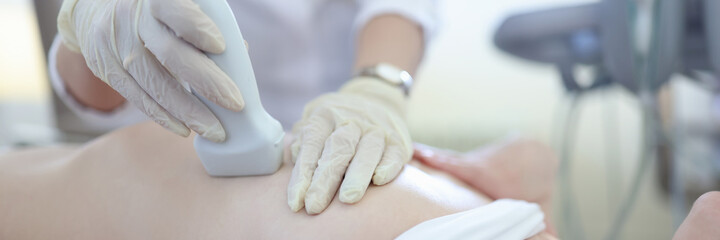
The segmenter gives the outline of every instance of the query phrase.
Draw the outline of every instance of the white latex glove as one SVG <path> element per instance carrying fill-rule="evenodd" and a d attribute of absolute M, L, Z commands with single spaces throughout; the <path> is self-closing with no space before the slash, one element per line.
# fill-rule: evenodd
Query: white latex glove
<path fill-rule="evenodd" d="M 288 204 L 293 211 L 298 211 L 304 207 L 309 214 L 320 214 L 330 203 L 342 182 L 339 194 L 340 201 L 346 203 L 355 203 L 361 199 L 371 181 L 377 185 L 383 185 L 394 179 L 412 156 L 411 139 L 403 117 L 405 108 L 405 97 L 401 89 L 375 79 L 367 78 L 357 78 L 345 85 L 339 92 L 323 95 L 308 104 L 305 109 L 302 120 L 294 126 L 293 133 L 296 137 L 292 147 L 292 159 L 295 164 L 288 188 Z"/>
<path fill-rule="evenodd" d="M 58 19 L 58 28 L 64 40 L 64 44 L 71 50 L 82 53 L 90 70 L 148 116 L 164 127 L 182 136 L 188 136 L 191 128 L 207 139 L 218 142 L 224 141 L 226 137 L 225 131 L 219 121 L 205 105 L 185 88 L 186 83 L 198 94 L 219 105 L 234 111 L 241 111 L 244 105 L 240 91 L 227 75 L 211 60 L 202 52 L 221 53 L 225 48 L 225 42 L 219 30 L 212 20 L 191 0 L 64 0 Z"/>

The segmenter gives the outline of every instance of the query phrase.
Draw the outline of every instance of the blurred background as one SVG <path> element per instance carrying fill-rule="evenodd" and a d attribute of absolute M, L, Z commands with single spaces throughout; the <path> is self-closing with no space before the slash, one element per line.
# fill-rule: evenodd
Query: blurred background
<path fill-rule="evenodd" d="M 542 141 L 562 151 L 560 137 L 569 133 L 574 136 L 568 158 L 571 162 L 566 179 L 568 186 L 558 186 L 556 222 L 573 221 L 570 231 L 577 235 L 561 237 L 567 239 L 604 239 L 615 221 L 620 208 L 629 192 L 641 162 L 644 144 L 642 106 L 635 95 L 620 86 L 610 86 L 584 94 L 577 106 L 577 129 L 571 129 L 563 123 L 564 113 L 570 101 L 556 66 L 529 61 L 509 55 L 496 47 L 493 40 L 499 26 L 510 14 L 592 2 L 580 0 L 515 0 L 495 1 L 447 0 L 442 3 L 442 30 L 433 41 L 418 79 L 409 111 L 409 125 L 415 141 L 459 151 L 467 151 L 512 133 L 518 133 Z M 60 143 L 81 143 L 98 133 L 84 132 L 81 123 L 63 106 L 56 101 L 48 84 L 46 66 L 46 50 L 55 34 L 55 12 L 60 1 L 0 0 L 0 30 L 4 33 L 0 40 L 0 153 L 25 146 L 42 146 Z M 680 205 L 690 205 L 697 194 L 717 187 L 718 164 L 714 136 L 718 126 L 713 113 L 713 93 L 681 75 L 672 75 L 659 101 L 666 110 L 659 116 L 670 134 L 681 132 L 667 148 L 677 150 L 664 156 L 682 160 L 682 164 L 674 164 L 687 178 L 682 182 L 688 196 Z M 669 239 L 684 216 L 683 208 L 674 208 L 667 187 L 667 162 L 651 160 L 637 190 L 637 201 L 627 213 L 629 217 L 618 239 Z M 580 82 L 592 76 L 587 67 L 574 68 Z M 575 208 L 573 215 L 566 214 L 568 203 Z M 572 203 L 564 202 L 568 191 L 572 194 Z M 650 1 L 638 1 L 640 7 Z"/>
<path fill-rule="evenodd" d="M 53 121 L 50 104 L 50 92 L 45 65 L 45 53 L 41 42 L 36 15 L 31 2 L 22 0 L 0 0 L 0 29 L 7 32 L 0 39 L 0 152 L 8 148 L 12 144 L 49 143 L 54 140 L 52 127 Z"/>

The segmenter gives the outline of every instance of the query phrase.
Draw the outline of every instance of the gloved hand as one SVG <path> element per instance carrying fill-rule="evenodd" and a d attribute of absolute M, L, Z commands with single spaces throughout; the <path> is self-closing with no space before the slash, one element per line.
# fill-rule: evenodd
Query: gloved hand
<path fill-rule="evenodd" d="M 288 204 L 293 211 L 298 211 L 304 206 L 308 214 L 319 214 L 328 206 L 342 182 L 339 194 L 340 201 L 346 203 L 355 203 L 361 199 L 371 181 L 377 185 L 383 185 L 394 179 L 406 163 L 410 161 L 412 154 L 411 139 L 403 117 L 405 108 L 405 97 L 402 90 L 375 79 L 367 78 L 356 78 L 345 85 L 339 92 L 323 95 L 308 104 L 305 109 L 302 120 L 293 127 L 293 134 L 297 137 L 291 147 L 294 166 L 288 189 Z"/>
<path fill-rule="evenodd" d="M 99 78 L 117 91 L 130 102 L 162 126 L 182 136 L 188 136 L 191 128 L 207 139 L 218 142 L 224 141 L 226 137 L 225 131 L 219 121 L 203 103 L 183 86 L 188 85 L 198 94 L 219 105 L 234 111 L 241 111 L 244 105 L 240 91 L 227 75 L 202 52 L 221 53 L 225 48 L 225 42 L 220 31 L 211 19 L 191 0 L 64 0 L 58 19 L 58 28 L 67 48 L 73 51 L 82 53 L 90 70 Z"/>

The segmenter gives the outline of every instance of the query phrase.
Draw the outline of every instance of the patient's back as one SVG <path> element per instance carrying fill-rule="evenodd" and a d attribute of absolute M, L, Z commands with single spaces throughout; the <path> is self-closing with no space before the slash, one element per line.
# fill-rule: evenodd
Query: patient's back
<path fill-rule="evenodd" d="M 189 138 L 179 138 L 149 122 L 111 133 L 78 149 L 50 149 L 16 153 L 0 157 L 0 239 L 334 239 L 386 239 L 394 237 L 422 221 L 479 206 L 488 202 L 485 198 L 444 178 L 431 175 L 409 165 L 396 180 L 384 187 L 371 187 L 363 200 L 356 205 L 345 205 L 335 199 L 324 213 L 315 216 L 291 212 L 286 203 L 286 189 L 291 170 L 291 164 L 285 163 L 278 173 L 269 176 L 236 178 L 213 178 L 208 176 L 196 156 Z"/>

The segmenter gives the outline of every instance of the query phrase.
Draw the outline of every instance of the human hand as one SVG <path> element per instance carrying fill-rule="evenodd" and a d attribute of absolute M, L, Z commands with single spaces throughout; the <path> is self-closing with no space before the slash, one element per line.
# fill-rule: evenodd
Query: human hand
<path fill-rule="evenodd" d="M 68 49 L 83 54 L 87 64 L 93 74 L 109 85 L 135 106 L 162 126 L 182 136 L 189 136 L 190 128 L 209 140 L 220 142 L 225 141 L 226 135 L 224 128 L 212 112 L 196 97 L 186 90 L 185 84 L 189 85 L 196 93 L 221 106 L 234 111 L 242 111 L 244 104 L 240 91 L 232 81 L 204 52 L 221 53 L 225 50 L 225 42 L 220 31 L 210 18 L 191 0 L 64 0 L 58 19 L 58 28 Z"/>
<path fill-rule="evenodd" d="M 498 142 L 466 153 L 459 153 L 446 150 L 442 150 L 420 144 L 415 144 L 414 158 L 429 166 L 448 173 L 461 180 L 493 199 L 509 198 L 538 203 L 545 213 L 546 231 L 552 234 L 556 234 L 551 220 L 552 196 L 557 168 L 557 159 L 549 148 L 539 142 L 511 137 Z"/>
<path fill-rule="evenodd" d="M 346 203 L 355 203 L 361 199 L 371 181 L 376 185 L 384 185 L 396 177 L 407 162 L 411 159 L 412 147 L 410 136 L 403 118 L 405 106 L 405 97 L 402 90 L 377 80 L 368 78 L 357 78 L 345 85 L 339 92 L 327 94 L 319 97 L 306 106 L 302 119 L 294 126 L 293 134 L 297 137 L 291 147 L 292 151 L 294 166 L 288 189 L 288 204 L 293 211 L 298 211 L 304 207 L 309 214 L 319 214 L 329 205 L 340 185 L 339 196 L 340 201 Z"/>
<path fill-rule="evenodd" d="M 554 184 L 557 162 L 555 157 L 551 150 L 538 142 L 511 137 L 496 143 L 465 153 L 459 153 L 435 148 L 420 144 L 415 144 L 414 158 L 429 166 L 448 173 L 469 184 L 494 199 L 509 198 L 539 203 L 543 205 L 551 197 Z"/>

